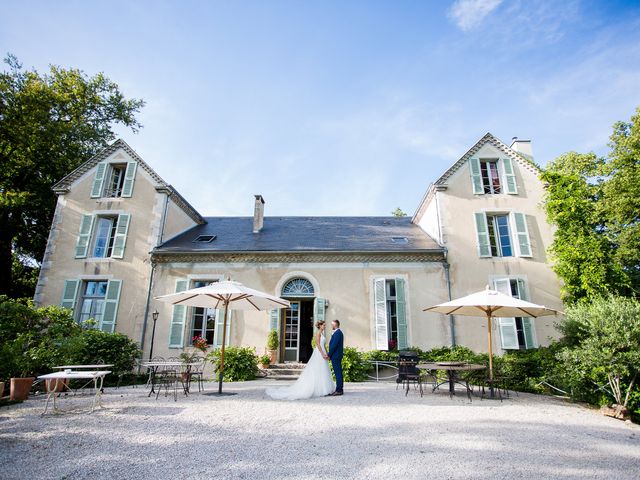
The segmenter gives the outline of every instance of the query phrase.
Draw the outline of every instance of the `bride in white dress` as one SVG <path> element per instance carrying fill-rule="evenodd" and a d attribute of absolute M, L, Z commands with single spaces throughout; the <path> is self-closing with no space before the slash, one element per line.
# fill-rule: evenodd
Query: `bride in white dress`
<path fill-rule="evenodd" d="M 290 386 L 275 388 L 268 388 L 265 393 L 274 399 L 294 400 L 325 396 L 331 393 L 335 390 L 335 386 L 331 376 L 325 344 L 326 340 L 324 333 L 325 325 L 325 321 L 320 321 L 315 324 L 318 330 L 315 339 L 316 346 L 310 359 L 298 379 Z"/>

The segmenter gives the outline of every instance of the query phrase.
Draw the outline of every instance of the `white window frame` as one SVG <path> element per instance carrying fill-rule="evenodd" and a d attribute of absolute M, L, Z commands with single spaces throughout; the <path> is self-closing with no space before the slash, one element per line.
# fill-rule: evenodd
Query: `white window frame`
<path fill-rule="evenodd" d="M 519 317 L 523 325 L 522 328 L 525 329 L 525 320 L 529 325 L 529 332 L 531 336 L 532 344 L 528 346 L 526 332 L 523 331 L 525 345 L 521 345 L 517 333 L 517 326 L 516 317 L 496 317 L 496 325 L 500 335 L 501 347 L 503 351 L 512 350 L 530 349 L 537 348 L 539 345 L 537 338 L 535 319 L 530 317 Z M 528 301 L 529 297 L 529 283 L 526 276 L 520 275 L 512 275 L 508 276 L 500 275 L 489 276 L 489 284 L 496 289 L 496 281 L 508 281 L 511 293 L 511 282 L 517 282 L 517 288 L 520 299 Z M 503 337 L 503 330 L 508 328 L 512 330 L 517 346 L 505 346 L 505 341 Z"/>
<path fill-rule="evenodd" d="M 533 256 L 532 244 L 527 221 L 528 217 L 525 213 L 517 211 L 501 209 L 502 210 L 483 209 L 473 212 L 474 217 L 473 222 L 478 256 L 482 258 L 512 258 L 516 257 L 529 258 Z M 491 239 L 489 233 L 489 218 L 498 216 L 507 216 L 509 232 L 509 237 L 511 244 L 512 256 L 497 255 L 495 257 L 492 253 L 492 248 Z M 477 215 L 482 215 L 487 229 L 486 232 L 479 232 Z M 479 238 L 481 234 L 485 240 L 488 247 L 489 255 L 482 255 L 482 245 Z M 523 219 L 524 231 L 518 231 L 516 221 L 516 215 L 521 215 Z M 521 241 L 521 236 L 528 248 L 528 252 L 523 252 Z M 498 242 L 495 247 L 501 251 L 501 248 Z"/>
<path fill-rule="evenodd" d="M 370 288 L 371 332 L 371 342 L 375 349 L 384 350 L 388 350 L 389 332 L 389 328 L 387 306 L 387 281 L 392 280 L 403 280 L 404 284 L 405 304 L 405 319 L 406 325 L 407 347 L 411 347 L 412 332 L 411 311 L 409 307 L 410 303 L 409 280 L 407 274 L 386 274 L 382 275 L 372 275 L 369 282 Z M 386 333 L 387 345 L 381 348 L 383 345 L 378 343 L 376 305 L 376 291 L 375 293 L 376 280 L 385 280 L 385 298 L 384 307 L 387 320 L 386 327 Z M 396 316 L 397 314 L 397 305 L 396 307 Z"/>

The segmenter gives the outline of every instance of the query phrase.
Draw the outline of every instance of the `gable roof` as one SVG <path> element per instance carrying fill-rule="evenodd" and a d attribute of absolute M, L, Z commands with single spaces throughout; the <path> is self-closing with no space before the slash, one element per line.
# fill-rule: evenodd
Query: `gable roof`
<path fill-rule="evenodd" d="M 520 165 L 532 171 L 540 172 L 540 167 L 533 162 L 509 147 L 494 136 L 488 132 L 479 140 L 457 161 L 434 182 L 434 185 L 441 185 L 445 184 L 449 177 L 465 164 L 465 162 L 481 149 L 484 145 L 489 144 L 502 152 Z"/>
<path fill-rule="evenodd" d="M 410 217 L 265 217 L 263 229 L 257 233 L 253 233 L 253 217 L 207 217 L 205 224 L 197 226 L 155 248 L 152 253 L 229 253 L 250 252 L 254 253 L 289 252 L 443 252 L 443 247 L 416 225 L 412 223 Z M 215 239 L 208 243 L 193 242 L 199 235 L 216 235 Z M 406 238 L 407 242 L 393 242 L 392 237 Z"/>
<path fill-rule="evenodd" d="M 541 168 L 538 165 L 521 154 L 512 149 L 489 132 L 481 138 L 459 159 L 450 167 L 434 182 L 430 184 L 413 216 L 412 221 L 414 221 L 419 217 L 433 193 L 439 186 L 445 188 L 449 178 L 457 171 L 484 146 L 488 144 L 499 150 L 522 167 L 536 173 L 540 172 Z"/>
<path fill-rule="evenodd" d="M 156 189 L 159 191 L 165 191 L 178 207 L 179 207 L 194 221 L 199 224 L 206 222 L 199 212 L 184 199 L 174 187 L 164 181 L 133 149 L 123 139 L 118 139 L 102 150 L 68 174 L 54 185 L 51 189 L 57 194 L 64 194 L 68 192 L 72 184 L 86 173 L 92 169 L 100 162 L 104 160 L 120 149 L 124 150 L 129 156 L 137 162 L 138 166 L 148 173 L 157 184 Z"/>

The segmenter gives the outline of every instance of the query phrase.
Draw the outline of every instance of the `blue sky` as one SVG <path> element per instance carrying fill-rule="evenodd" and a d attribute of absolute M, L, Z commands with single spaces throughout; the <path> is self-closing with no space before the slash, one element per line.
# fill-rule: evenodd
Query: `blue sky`
<path fill-rule="evenodd" d="M 536 162 L 543 165 L 567 150 L 605 152 L 613 122 L 629 119 L 640 102 L 640 3 L 616 1 L 465 0 L 449 1 L 154 1 L 0 1 L 0 52 L 16 54 L 25 66 L 44 71 L 49 64 L 80 68 L 90 75 L 103 71 L 130 97 L 143 98 L 147 103 L 140 117 L 144 127 L 137 136 L 124 131 L 122 137 L 167 181 L 172 184 L 204 215 L 253 215 L 253 194 L 264 194 L 267 215 L 387 215 L 397 206 L 412 214 L 426 188 L 488 130 L 508 144 L 512 136 L 532 139 Z"/>

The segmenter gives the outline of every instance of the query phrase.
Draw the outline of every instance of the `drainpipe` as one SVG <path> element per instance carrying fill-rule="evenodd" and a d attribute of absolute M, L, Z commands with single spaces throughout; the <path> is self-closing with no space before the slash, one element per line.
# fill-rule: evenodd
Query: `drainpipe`
<path fill-rule="evenodd" d="M 144 313 L 143 323 L 140 341 L 140 345 L 142 350 L 144 349 L 144 345 L 146 333 L 146 330 L 148 322 L 148 318 L 150 303 L 151 294 L 156 266 L 156 264 L 152 262 L 151 269 L 150 277 L 149 279 L 147 295 Z"/>
<path fill-rule="evenodd" d="M 452 299 L 451 283 L 450 278 L 450 264 L 448 263 L 447 256 L 448 251 L 445 246 L 445 260 L 443 261 L 443 265 L 448 291 L 448 300 L 451 301 Z M 455 316 L 450 314 L 449 317 L 449 321 L 451 341 L 451 346 L 454 347 L 456 346 L 455 320 Z"/>

